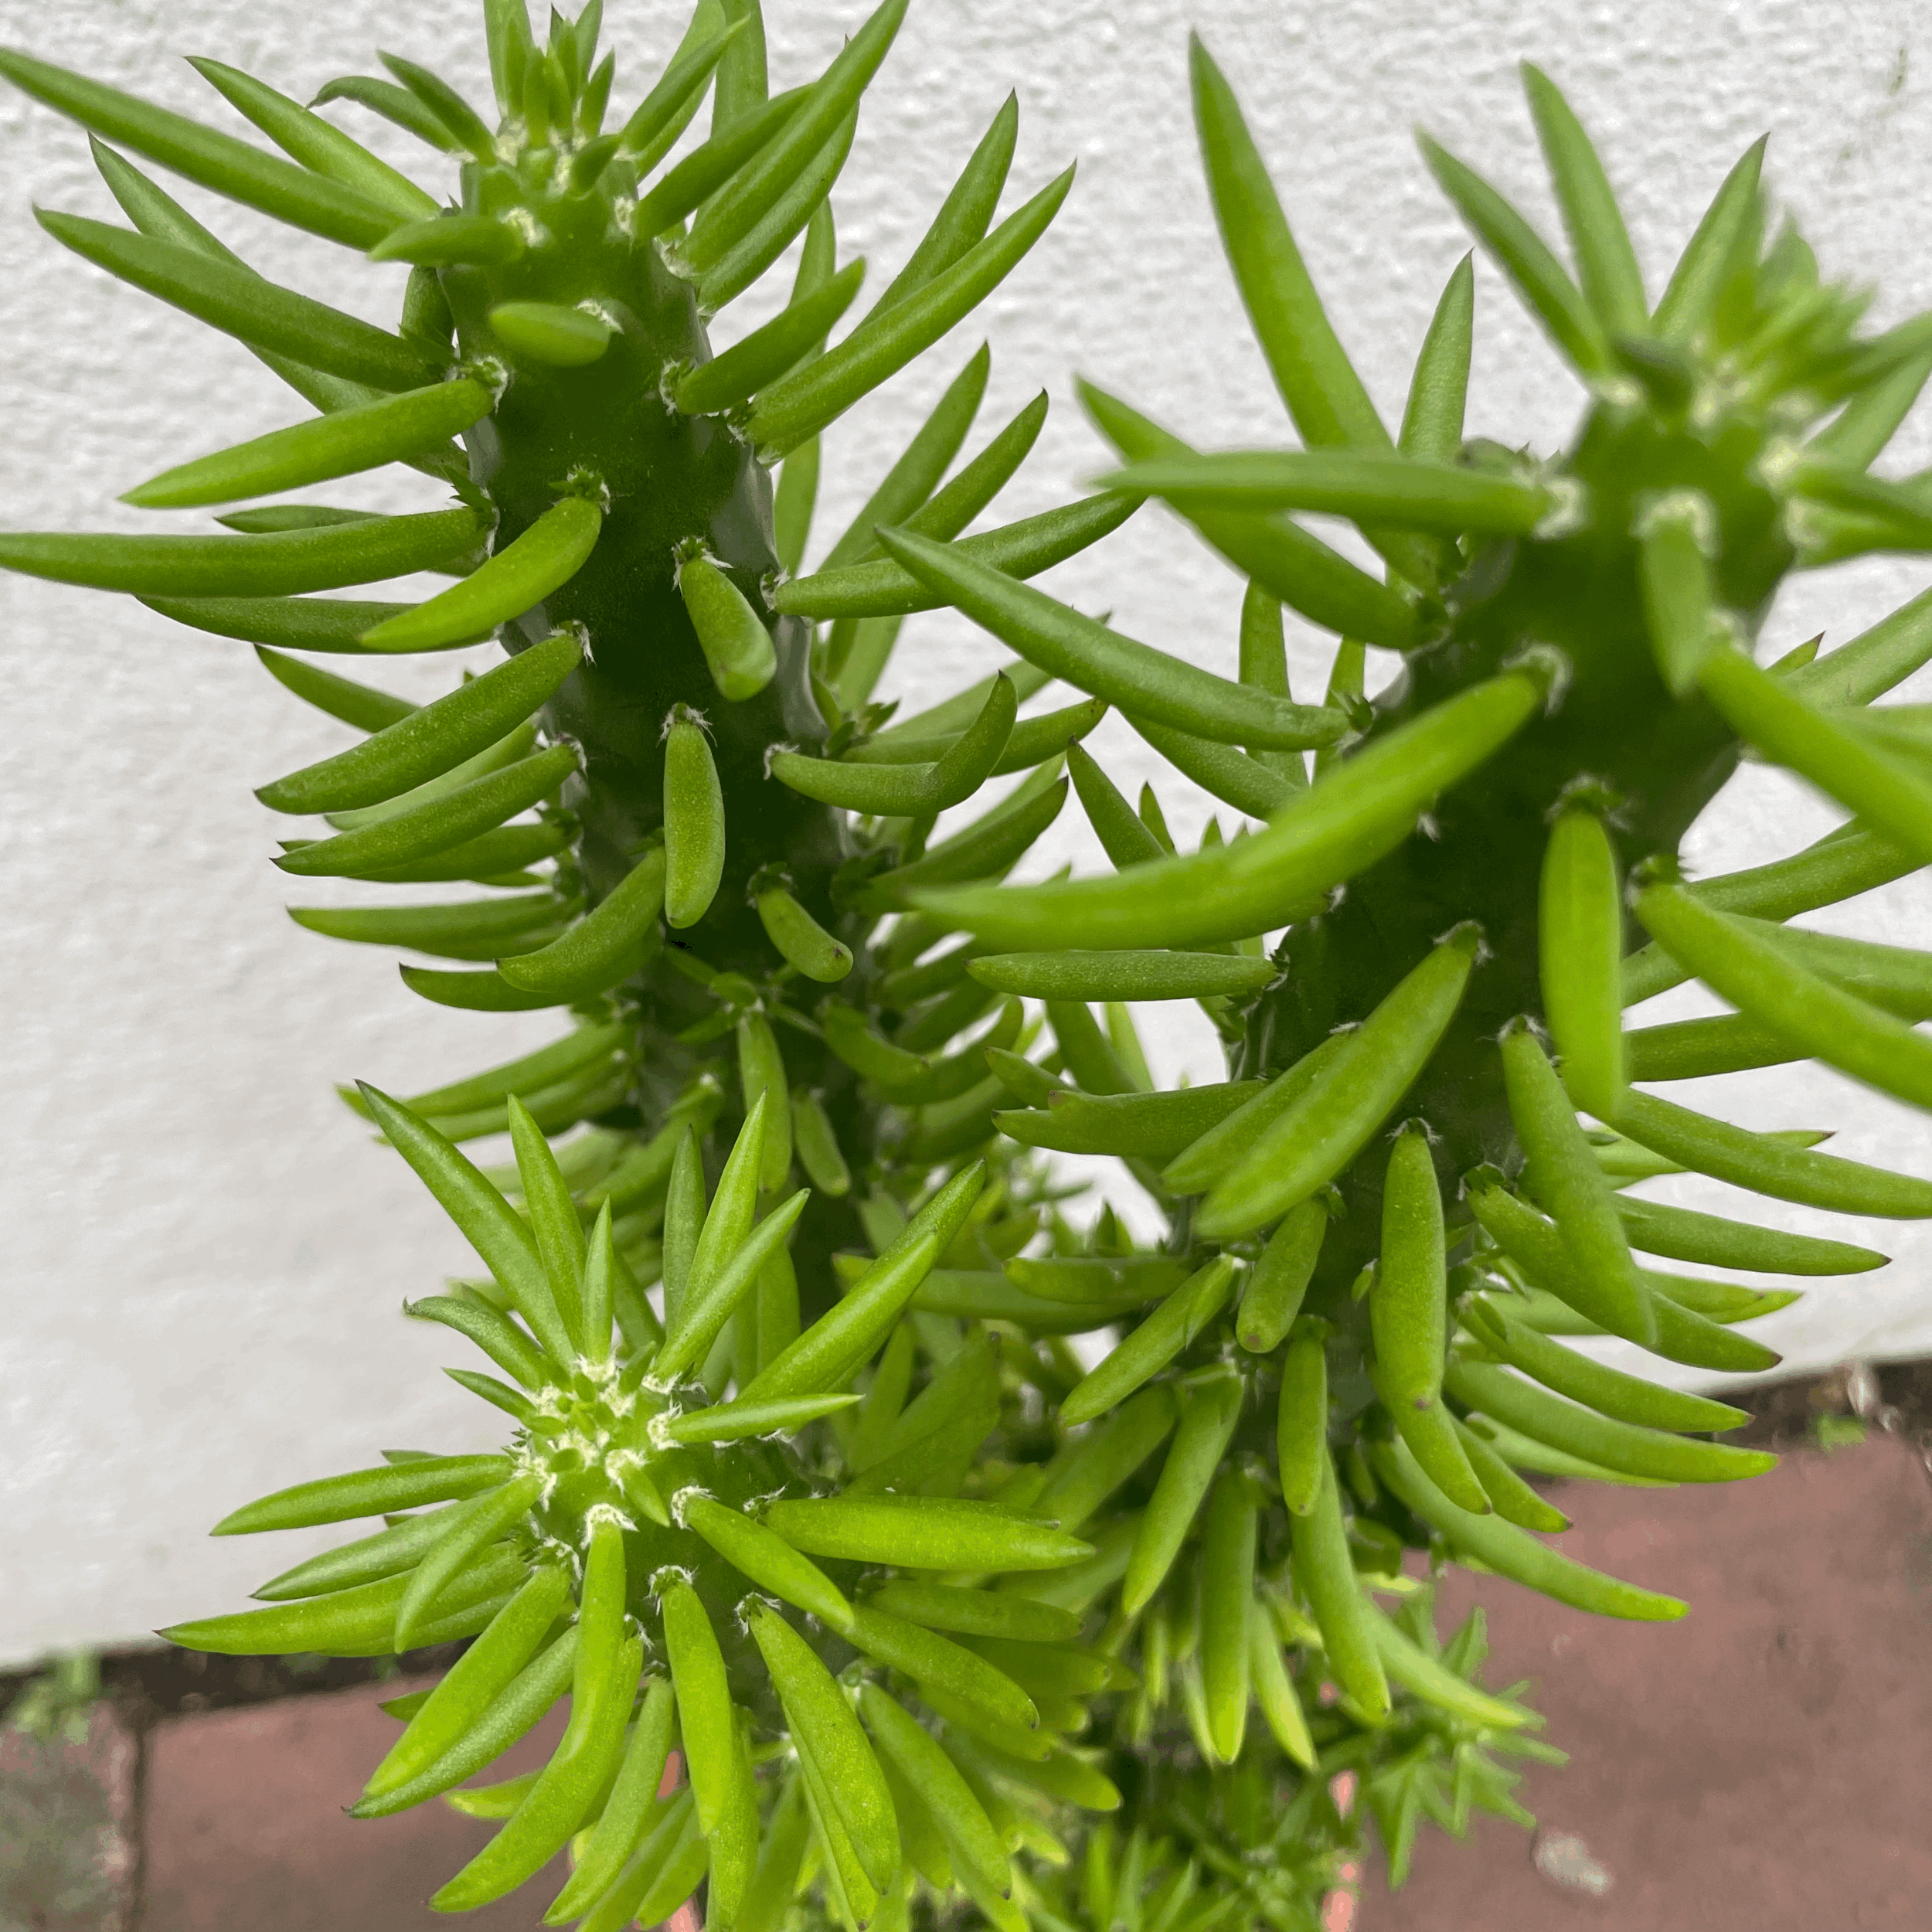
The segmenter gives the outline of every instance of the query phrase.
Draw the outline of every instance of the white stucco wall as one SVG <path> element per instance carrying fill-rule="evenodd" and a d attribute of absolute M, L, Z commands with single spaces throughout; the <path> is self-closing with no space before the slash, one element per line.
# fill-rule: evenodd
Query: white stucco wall
<path fill-rule="evenodd" d="M 553 1022 L 451 1014 L 413 1000 L 384 953 L 324 943 L 292 927 L 254 786 L 340 741 L 230 643 L 173 628 L 128 603 L 0 576 L 0 965 L 8 1105 L 0 1113 L 5 1316 L 0 1319 L 0 1662 L 231 1606 L 283 1553 L 204 1539 L 209 1520 L 267 1488 L 366 1461 L 379 1446 L 485 1447 L 489 1415 L 434 1372 L 452 1348 L 395 1313 L 466 1255 L 426 1196 L 332 1097 L 331 1081 L 359 1073 L 405 1093 L 546 1038 Z M 1415 157 L 1409 129 L 1423 122 L 1546 219 L 1549 212 L 1513 63 L 1532 55 L 1563 83 L 1605 150 L 1654 287 L 1729 162 L 1768 128 L 1771 175 L 1835 274 L 1883 283 L 1881 321 L 1932 301 L 1932 129 L 1905 2 L 1534 4 L 1138 0 L 1043 9 L 1016 0 L 920 0 L 877 90 L 838 197 L 843 247 L 895 269 L 1009 85 L 1023 106 L 1016 195 L 1077 157 L 1081 179 L 1056 228 L 975 323 L 836 431 L 824 515 L 835 530 L 984 329 L 996 352 L 988 423 L 1046 384 L 1056 411 L 1010 513 L 1063 498 L 1104 464 L 1070 398 L 1070 371 L 1084 370 L 1209 444 L 1282 438 L 1285 426 L 1222 267 L 1193 153 L 1183 78 L 1185 29 L 1196 16 L 1246 100 L 1311 262 L 1378 401 L 1393 418 L 1435 294 L 1466 243 Z M 168 463 L 294 420 L 297 406 L 243 352 L 78 263 L 35 229 L 29 204 L 111 213 L 77 129 L 0 91 L 0 526 L 132 527 L 113 496 Z M 216 53 L 301 96 L 389 46 L 483 91 L 474 1 L 0 0 L 0 36 L 228 125 L 225 108 L 174 56 Z M 1152 510 L 1058 583 L 1131 631 L 1229 669 L 1236 596 L 1232 576 Z M 1931 1240 L 1912 1229 L 1859 1230 L 1900 1257 L 1885 1274 L 1821 1287 L 1766 1330 L 1798 1363 L 1932 1345 Z M 1579 393 L 1483 264 L 1472 428 L 1548 446 L 1566 432 Z M 1932 1131 L 1832 1076 L 1771 1072 L 1727 1086 L 1725 1103 L 1756 1124 L 1837 1124 L 1843 1151 L 1932 1171 Z M 263 268 L 340 304 L 387 320 L 401 277 L 182 191 Z M 1794 849 L 1831 821 L 1789 785 L 1749 774 L 1692 856 L 1720 869 Z M 1925 566 L 1899 563 L 1807 578 L 1772 619 L 1780 649 L 1823 628 L 1838 642 L 1926 581 Z M 893 686 L 916 706 L 945 694 L 996 655 L 967 625 L 940 617 L 910 628 Z M 773 0 L 773 66 L 783 83 L 805 77 L 862 13 L 858 0 Z M 611 0 L 623 97 L 675 34 L 683 0 Z M 1932 937 L 1932 893 L 1895 887 L 1840 916 L 1839 930 Z M 1112 723 L 1097 745 L 1134 788 L 1158 761 Z M 1185 1031 L 1152 1042 L 1162 1066 L 1213 1073 L 1206 1041 Z M 381 508 L 428 505 L 429 486 L 410 477 L 356 494 Z M 451 675 L 436 660 L 396 665 L 396 686 L 427 695 Z M 408 145 L 352 108 L 341 119 L 398 158 Z M 1301 637 L 1297 686 L 1319 689 L 1319 641 Z M 1171 772 L 1159 781 L 1184 828 L 1201 820 Z M 1047 859 L 1087 855 L 1070 813 Z M 1906 468 L 1930 461 L 1922 427 L 1904 439 Z"/>

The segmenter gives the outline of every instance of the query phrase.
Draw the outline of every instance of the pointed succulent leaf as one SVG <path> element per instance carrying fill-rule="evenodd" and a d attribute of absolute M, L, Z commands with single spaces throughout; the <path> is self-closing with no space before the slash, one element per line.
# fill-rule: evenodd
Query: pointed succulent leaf
<path fill-rule="evenodd" d="M 362 192 L 189 119 L 16 50 L 0 49 L 0 73 L 32 97 L 77 121 L 105 139 L 118 142 L 206 188 L 305 230 L 359 249 L 371 247 L 396 225 L 396 216 Z"/>
<path fill-rule="evenodd" d="M 212 60 L 191 58 L 189 65 L 296 162 L 388 209 L 400 219 L 417 219 L 437 211 L 434 198 L 354 140 L 296 102 L 239 70 Z"/>

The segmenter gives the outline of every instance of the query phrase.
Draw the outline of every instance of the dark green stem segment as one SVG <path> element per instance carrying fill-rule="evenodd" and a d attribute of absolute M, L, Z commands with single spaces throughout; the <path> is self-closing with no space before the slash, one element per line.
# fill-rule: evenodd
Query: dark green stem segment
<path fill-rule="evenodd" d="M 726 851 L 721 883 L 705 917 L 679 933 L 625 992 L 636 1005 L 637 1117 L 653 1124 L 705 1058 L 705 1044 L 678 1039 L 719 1010 L 701 982 L 724 972 L 762 987 L 781 964 L 754 906 L 753 881 L 781 875 L 796 901 L 828 932 L 860 937 L 831 900 L 832 876 L 851 853 L 841 814 L 804 799 L 767 775 L 767 758 L 778 744 L 819 750 L 828 732 L 811 690 L 809 624 L 770 613 L 767 594 L 781 567 L 773 542 L 771 480 L 724 416 L 682 414 L 666 400 L 668 379 L 712 357 L 692 285 L 673 274 L 655 245 L 614 233 L 607 200 L 587 195 L 541 202 L 543 241 L 505 266 L 451 265 L 439 271 L 466 363 L 508 375 L 495 412 L 467 434 L 471 478 L 498 514 L 493 547 L 499 553 L 568 492 L 590 494 L 607 510 L 595 549 L 567 583 L 505 630 L 509 648 L 520 653 L 566 627 L 581 637 L 586 658 L 546 706 L 546 723 L 580 749 L 583 770 L 563 796 L 580 828 L 570 860 L 591 904 L 614 889 L 663 828 L 665 727 L 680 705 L 705 719 L 725 805 Z M 760 692 L 735 702 L 719 692 L 675 581 L 681 560 L 696 553 L 712 559 L 771 631 L 777 672 Z M 869 1160 L 876 1131 L 849 1073 L 808 1037 L 788 1030 L 782 1040 L 789 1080 L 821 1090 L 849 1160 Z M 818 1197 L 799 1241 L 807 1318 L 835 1294 L 825 1257 L 856 1239 L 849 1207 Z M 589 362 L 532 354 L 529 305 L 600 318 L 610 331 L 603 352 Z M 466 207 L 500 217 L 517 184 L 506 170 L 466 168 Z M 728 1135 L 740 1116 L 734 1094 L 719 1130 Z M 700 964 L 687 975 L 666 954 L 673 947 Z"/>
<path fill-rule="evenodd" d="M 1376 703 L 1371 740 L 1483 680 L 1533 642 L 1555 645 L 1570 667 L 1547 715 L 1532 723 L 1473 778 L 1444 796 L 1427 821 L 1387 857 L 1351 882 L 1334 909 L 1293 929 L 1285 944 L 1286 978 L 1254 1006 L 1235 1070 L 1238 1077 L 1278 1073 L 1342 1024 L 1362 1020 L 1453 924 L 1475 919 L 1488 946 L 1448 1032 L 1402 1107 L 1428 1122 L 1445 1199 L 1455 1202 L 1460 1176 L 1483 1162 L 1513 1172 L 1521 1159 L 1503 1093 L 1496 1035 L 1515 1014 L 1541 1015 L 1537 932 L 1538 883 L 1553 808 L 1580 773 L 1599 779 L 1618 801 L 1612 831 L 1625 868 L 1652 852 L 1671 852 L 1736 767 L 1737 741 L 1708 706 L 1673 697 L 1658 672 L 1645 633 L 1632 527 L 1638 493 L 1685 488 L 1703 492 L 1720 517 L 1717 594 L 1728 607 L 1757 619 L 1792 560 L 1773 499 L 1750 474 L 1763 440 L 1739 427 L 1713 446 L 1650 412 L 1625 413 L 1607 403 L 1594 413 L 1564 468 L 1587 492 L 1591 513 L 1574 534 L 1552 541 L 1505 539 L 1482 545 L 1446 593 L 1440 638 L 1415 654 Z M 1340 1182 L 1348 1210 L 1325 1240 L 1308 1305 L 1355 1330 L 1366 1325 L 1349 1288 L 1378 1243 L 1382 1160 L 1362 1158 Z"/>

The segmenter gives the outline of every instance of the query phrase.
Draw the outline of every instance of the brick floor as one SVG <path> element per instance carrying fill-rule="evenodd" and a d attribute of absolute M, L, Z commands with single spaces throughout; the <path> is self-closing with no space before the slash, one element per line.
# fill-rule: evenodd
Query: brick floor
<path fill-rule="evenodd" d="M 1917 1456 L 1898 1440 L 1877 1437 L 1857 1448 L 1791 1453 L 1770 1476 L 1744 1484 L 1660 1491 L 1568 1485 L 1558 1500 L 1577 1521 L 1562 1546 L 1577 1559 L 1689 1598 L 1692 1612 L 1676 1624 L 1624 1624 L 1586 1617 L 1492 1578 L 1453 1574 L 1440 1594 L 1444 1613 L 1457 1620 L 1478 1600 L 1488 1608 L 1494 1684 L 1529 1676 L 1550 1740 L 1573 1753 L 1567 1767 L 1533 1767 L 1519 1795 L 1541 1821 L 1540 1847 L 1515 1827 L 1485 1820 L 1465 1846 L 1424 1831 L 1408 1886 L 1391 1898 L 1372 1869 L 1359 1932 L 1926 1932 L 1932 1918 L 1932 1488 Z M 1608 1873 L 1609 1889 L 1598 1896 L 1554 1883 L 1537 1866 L 1587 1876 L 1587 1861 Z"/>
<path fill-rule="evenodd" d="M 139 1872 L 138 1746 L 114 1708 L 100 1702 L 87 1714 L 85 1738 L 71 1741 L 58 1733 L 44 1740 L 12 1728 L 0 1729 L 0 1932 L 132 1932 Z"/>
<path fill-rule="evenodd" d="M 398 1732 L 379 1703 L 434 1681 L 399 1679 L 389 1683 L 165 1719 L 151 1736 L 145 1913 L 140 1932 L 423 1932 L 457 1922 L 428 1910 L 426 1898 L 485 1843 L 495 1828 L 433 1801 L 389 1818 L 356 1821 L 342 1814 Z M 477 1932 L 524 1932 L 534 1927 L 565 1876 L 561 1859 L 554 1869 L 504 1902 L 464 1916 L 460 1923 Z M 554 1746 L 562 1717 L 556 1713 L 500 1763 L 496 1776 L 538 1767 Z"/>
<path fill-rule="evenodd" d="M 1581 1560 L 1690 1598 L 1692 1613 L 1676 1625 L 1628 1624 L 1584 1617 L 1495 1579 L 1453 1572 L 1441 1590 L 1445 1616 L 1482 1601 L 1490 1616 L 1494 1684 L 1524 1676 L 1570 1766 L 1532 1768 L 1521 1795 L 1543 1822 L 1538 1837 L 1486 1820 L 1465 1846 L 1425 1830 L 1407 1887 L 1390 1897 L 1371 1861 L 1355 1932 L 1926 1932 L 1932 1925 L 1932 1837 L 1923 1822 L 1932 1787 L 1932 1485 L 1906 1441 L 1878 1437 L 1829 1455 L 1800 1448 L 1769 1477 L 1746 1485 L 1664 1491 L 1566 1487 L 1560 1500 L 1577 1520 L 1563 1547 Z M 449 1923 L 423 1903 L 486 1838 L 492 1828 L 434 1803 L 392 1819 L 358 1823 L 341 1815 L 396 1731 L 376 1706 L 426 1679 L 287 1696 L 297 1680 L 236 1683 L 210 1672 L 210 1701 L 249 1695 L 270 1699 L 164 1716 L 148 1734 L 145 1932 L 420 1932 Z M 125 1932 L 135 1862 L 136 1750 L 122 1710 L 99 1706 L 85 1745 L 48 1744 L 0 1732 L 0 1932 Z M 468 1920 L 478 1932 L 532 1929 L 561 1872 Z M 520 1746 L 503 1774 L 543 1760 L 561 1714 Z M 154 1674 L 170 1661 L 156 1653 L 114 1668 Z"/>

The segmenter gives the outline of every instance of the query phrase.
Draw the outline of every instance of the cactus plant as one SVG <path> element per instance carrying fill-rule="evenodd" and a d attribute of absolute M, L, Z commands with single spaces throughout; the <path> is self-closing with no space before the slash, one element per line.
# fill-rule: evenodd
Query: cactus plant
<path fill-rule="evenodd" d="M 1324 313 L 1225 79 L 1197 43 L 1193 102 L 1212 196 L 1237 284 L 1303 447 L 1198 454 L 1175 434 L 1087 386 L 1083 399 L 1122 464 L 1097 495 L 970 536 L 1039 434 L 1043 400 L 957 466 L 987 377 L 982 349 L 909 445 L 869 471 L 865 509 L 814 546 L 819 435 L 968 313 L 1029 252 L 1066 192 L 1063 175 L 996 221 L 1017 133 L 1009 102 L 907 262 L 835 345 L 863 266 L 839 262 L 829 195 L 906 1 L 885 0 L 809 86 L 769 97 L 757 0 L 701 0 L 680 46 L 620 125 L 597 1 L 532 36 L 522 0 L 485 0 L 495 124 L 428 68 L 388 56 L 321 90 L 387 118 L 459 164 L 446 205 L 304 107 L 213 62 L 196 64 L 280 155 L 19 53 L 0 73 L 96 136 L 95 154 L 131 228 L 46 213 L 43 225 L 88 260 L 197 316 L 260 357 L 316 412 L 291 428 L 170 468 L 127 499 L 159 511 L 247 504 L 403 462 L 447 487 L 452 507 L 386 518 L 308 501 L 227 510 L 221 535 L 0 536 L 0 565 L 131 594 L 168 617 L 253 645 L 293 695 L 366 735 L 260 791 L 281 814 L 322 817 L 276 862 L 295 879 L 471 883 L 481 895 L 294 916 L 342 940 L 396 946 L 441 963 L 401 969 L 423 998 L 492 1012 L 557 1009 L 554 1043 L 399 1100 L 369 1085 L 347 1093 L 474 1247 L 485 1272 L 413 1304 L 489 1358 L 450 1373 L 509 1420 L 499 1455 L 402 1456 L 233 1512 L 219 1534 L 385 1519 L 384 1526 L 274 1578 L 262 1607 L 165 1634 L 212 1651 L 383 1655 L 434 1640 L 474 1639 L 400 1733 L 355 1808 L 381 1815 L 443 1795 L 502 1828 L 434 1902 L 461 1910 L 530 1879 L 567 1843 L 575 1864 L 546 1922 L 646 1925 L 702 1887 L 708 1923 L 770 1932 L 795 1912 L 859 1929 L 974 1910 L 1009 1932 L 1317 1924 L 1323 1895 L 1373 1818 L 1393 1876 L 1421 1821 L 1520 1816 L 1510 1757 L 1560 1756 L 1515 1696 L 1485 1690 L 1479 1619 L 1444 1646 L 1405 1553 L 1467 1560 L 1583 1610 L 1668 1619 L 1683 1606 L 1582 1566 L 1532 1533 L 1566 1526 L 1524 1475 L 1721 1481 L 1770 1458 L 1709 1440 L 1740 1412 L 1611 1369 L 1561 1338 L 1606 1332 L 1718 1372 L 1776 1356 L 1735 1325 L 1791 1298 L 1638 1265 L 1638 1255 L 1802 1275 L 1855 1273 L 1883 1258 L 1866 1249 L 1625 1198 L 1643 1176 L 1683 1170 L 1864 1216 L 1932 1216 L 1932 1185 L 1751 1133 L 1645 1090 L 1648 1086 L 1809 1056 L 1920 1105 L 1932 1104 L 1923 956 L 1787 927 L 1932 859 L 1924 719 L 1871 705 L 1932 655 L 1926 599 L 1816 662 L 1752 648 L 1781 580 L 1795 569 L 1875 550 L 1932 549 L 1932 514 L 1869 469 L 1932 369 L 1924 320 L 1860 338 L 1857 299 L 1787 229 L 1768 243 L 1754 147 L 1725 182 L 1654 304 L 1594 149 L 1556 87 L 1533 68 L 1528 94 L 1569 233 L 1575 273 L 1466 166 L 1426 143 L 1428 164 L 1490 255 L 1584 381 L 1583 421 L 1547 459 L 1468 438 L 1464 424 L 1475 281 L 1452 275 L 1392 437 Z M 1246 578 L 1237 677 L 1145 645 L 1026 580 L 1101 539 L 1151 497 L 1165 501 Z M 123 148 L 317 236 L 411 266 L 400 323 L 385 331 L 264 281 L 124 156 Z M 1685 883 L 1675 855 L 1747 750 L 1790 767 L 1853 820 L 1818 846 L 1734 878 Z M 1007 670 L 906 719 L 876 696 L 907 615 L 956 607 L 1014 652 Z M 1157 798 L 1122 796 L 1081 743 L 1110 707 L 1189 781 L 1258 826 L 1177 854 Z M 1223 1083 L 1162 1091 L 1129 1014 L 1136 1002 L 1199 1002 L 1227 1047 Z M 1166 1209 L 1167 1235 L 1141 1245 L 1110 1208 L 1077 1230 L 1046 1160 L 1053 1151 L 1113 1155 Z M 505 655 L 418 706 L 314 662 L 441 651 L 495 638 Z M 1076 791 L 1115 871 L 1005 883 Z M 1285 669 L 1283 607 L 1339 638 L 1319 703 L 1297 702 Z M 713 351 L 713 319 L 798 247 L 790 298 L 773 318 Z M 1626 1032 L 1622 1011 L 1693 976 L 1736 1009 Z M 570 1716 L 543 1770 L 478 1787 L 483 1773 L 563 1696 Z M 450 587 L 413 605 L 325 594 L 439 570 Z M 1349 563 L 1296 519 L 1352 520 L 1387 566 Z M 1012 775 L 999 800 L 938 836 L 939 818 Z M 1369 647 L 1401 653 L 1393 682 L 1368 694 Z M 513 1162 L 480 1167 L 465 1148 L 507 1134 Z M 1022 717 L 1053 680 L 1079 701 Z"/>

